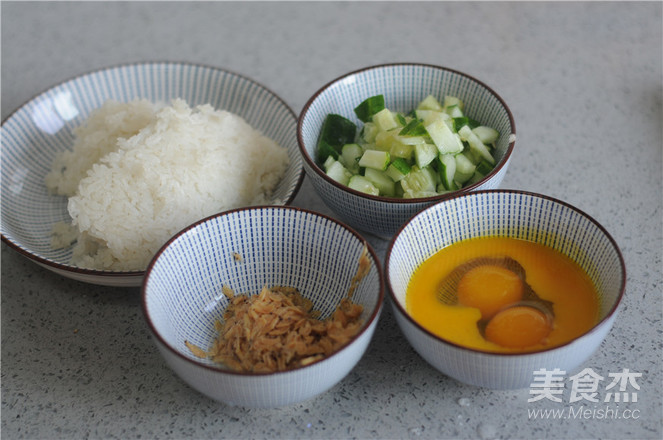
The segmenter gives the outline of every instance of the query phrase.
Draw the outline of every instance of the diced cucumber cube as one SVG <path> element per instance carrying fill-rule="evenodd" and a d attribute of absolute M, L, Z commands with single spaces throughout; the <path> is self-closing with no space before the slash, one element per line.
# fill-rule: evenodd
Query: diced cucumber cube
<path fill-rule="evenodd" d="M 385 172 L 395 183 L 401 180 L 410 172 L 411 168 L 409 164 L 405 160 L 401 158 L 397 158 L 388 166 Z"/>
<path fill-rule="evenodd" d="M 462 154 L 458 154 L 453 157 L 456 163 L 456 170 L 455 174 L 453 178 L 458 183 L 462 184 L 468 181 L 472 176 L 476 170 L 476 166 L 473 162 L 468 159 L 466 155 Z"/>
<path fill-rule="evenodd" d="M 364 177 L 372 183 L 379 191 L 379 195 L 381 195 L 389 197 L 393 197 L 395 194 L 395 183 L 385 172 L 376 170 L 372 168 L 366 168 L 365 172 Z"/>
<path fill-rule="evenodd" d="M 377 95 L 368 98 L 358 105 L 354 110 L 355 113 L 360 120 L 365 123 L 370 121 L 373 116 L 385 108 L 384 99 L 384 95 Z"/>
<path fill-rule="evenodd" d="M 401 158 L 409 160 L 413 156 L 415 146 L 399 142 L 394 142 L 389 152 L 392 158 Z"/>
<path fill-rule="evenodd" d="M 495 164 L 495 160 L 491 154 L 489 150 L 472 130 L 467 126 L 462 126 L 458 133 L 463 141 L 467 141 L 471 149 L 476 153 L 486 160 L 491 164 Z"/>
<path fill-rule="evenodd" d="M 333 161 L 327 169 L 326 173 L 329 177 L 338 182 L 344 185 L 348 184 L 350 179 L 353 175 L 350 171 L 343 166 L 339 161 Z"/>
<path fill-rule="evenodd" d="M 363 176 L 359 175 L 353 175 L 348 182 L 347 186 L 353 189 L 367 194 L 374 195 L 379 195 L 379 190 L 367 179 Z"/>
<path fill-rule="evenodd" d="M 424 143 L 418 144 L 414 147 L 415 162 L 419 168 L 423 168 L 431 163 L 435 159 L 438 154 L 438 150 L 436 146 L 432 144 Z"/>
<path fill-rule="evenodd" d="M 423 124 L 419 119 L 413 119 L 403 127 L 398 134 L 403 137 L 407 137 L 416 136 L 418 137 L 425 136 L 428 134 Z"/>
<path fill-rule="evenodd" d="M 478 126 L 479 126 L 479 122 L 466 116 L 462 116 L 462 117 L 453 118 L 453 129 L 457 132 L 462 126 L 467 125 L 472 129 Z"/>
<path fill-rule="evenodd" d="M 364 143 L 375 143 L 375 138 L 378 132 L 377 126 L 372 122 L 366 122 L 363 127 L 360 134 L 360 139 L 364 141 Z"/>
<path fill-rule="evenodd" d="M 444 109 L 440 103 L 437 98 L 436 99 L 433 95 L 429 95 L 420 102 L 417 107 L 417 110 L 426 110 L 441 111 Z"/>
<path fill-rule="evenodd" d="M 347 169 L 354 174 L 358 174 L 360 167 L 358 162 L 364 152 L 362 147 L 355 143 L 344 145 L 342 149 L 341 157 Z"/>
<path fill-rule="evenodd" d="M 485 126 L 476 126 L 472 130 L 482 142 L 487 145 L 492 144 L 498 140 L 499 136 L 499 132 L 495 129 L 491 127 Z"/>
<path fill-rule="evenodd" d="M 446 190 L 453 190 L 458 189 L 453 179 L 455 175 L 456 171 L 456 161 L 453 155 L 449 154 L 439 155 L 439 173 L 441 180 L 442 184 Z"/>
<path fill-rule="evenodd" d="M 318 143 L 317 148 L 316 159 L 318 163 L 324 164 L 327 160 L 330 156 L 332 159 L 337 160 L 339 156 L 339 152 L 334 147 L 330 145 L 326 142 L 321 139 Z"/>
<path fill-rule="evenodd" d="M 436 120 L 425 127 L 431 138 L 441 154 L 454 153 L 458 153 L 463 150 L 463 146 L 461 140 L 455 132 L 454 134 L 444 120 Z"/>
<path fill-rule="evenodd" d="M 335 160 L 332 156 L 330 156 L 324 161 L 323 165 L 323 169 L 325 170 L 325 173 L 333 163 L 336 162 L 336 158 Z"/>
<path fill-rule="evenodd" d="M 337 148 L 339 151 L 343 144 L 354 142 L 357 129 L 356 125 L 351 121 L 337 114 L 329 114 L 325 119 L 321 131 L 319 142 L 324 142 L 330 146 Z"/>
<path fill-rule="evenodd" d="M 400 181 L 400 183 L 405 193 L 416 193 L 424 191 L 425 192 L 435 192 L 436 188 L 435 178 L 432 171 L 428 167 L 423 169 L 413 166 L 409 174 L 405 178 Z"/>
<path fill-rule="evenodd" d="M 464 115 L 459 105 L 453 105 L 445 108 L 445 112 L 452 118 L 460 118 L 464 116 Z"/>
<path fill-rule="evenodd" d="M 485 160 L 482 160 L 476 167 L 476 171 L 480 173 L 485 176 L 486 175 L 490 173 L 494 167 L 494 165 L 490 163 Z"/>
<path fill-rule="evenodd" d="M 375 149 L 383 151 L 390 151 L 392 147 L 396 144 L 400 144 L 396 138 L 398 131 L 396 130 L 392 130 L 388 131 L 379 131 L 375 138 Z"/>
<path fill-rule="evenodd" d="M 377 150 L 366 150 L 361 157 L 358 163 L 360 167 L 374 168 L 381 171 L 386 169 L 389 164 L 390 160 L 390 156 L 389 152 Z"/>
<path fill-rule="evenodd" d="M 464 109 L 464 103 L 457 97 L 448 95 L 444 97 L 443 106 L 445 110 L 449 108 L 449 107 L 458 106 L 461 111 Z"/>
<path fill-rule="evenodd" d="M 373 115 L 373 121 L 376 125 L 379 131 L 386 131 L 390 130 L 399 126 L 397 121 L 393 113 L 388 109 L 386 108 Z"/>
<path fill-rule="evenodd" d="M 436 120 L 441 119 L 445 120 L 450 118 L 450 116 L 444 112 L 431 110 L 425 110 L 417 109 L 415 112 L 417 119 L 421 120 L 424 125 L 425 126 Z"/>

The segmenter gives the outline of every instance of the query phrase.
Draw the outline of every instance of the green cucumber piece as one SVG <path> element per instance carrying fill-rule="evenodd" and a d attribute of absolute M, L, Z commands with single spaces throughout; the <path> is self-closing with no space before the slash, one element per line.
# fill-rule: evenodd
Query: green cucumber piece
<path fill-rule="evenodd" d="M 342 149 L 341 157 L 347 169 L 354 174 L 358 174 L 360 167 L 358 162 L 362 155 L 364 151 L 361 146 L 355 143 L 345 144 Z"/>
<path fill-rule="evenodd" d="M 336 181 L 344 185 L 348 185 L 350 179 L 353 175 L 350 171 L 343 166 L 339 161 L 333 161 L 327 168 L 326 174 L 331 178 Z"/>
<path fill-rule="evenodd" d="M 454 177 L 456 172 L 456 161 L 453 155 L 448 154 L 444 154 L 439 156 L 439 173 L 441 180 L 442 184 L 446 190 L 452 190 L 459 189 L 454 181 Z"/>
<path fill-rule="evenodd" d="M 476 169 L 476 165 L 471 161 L 463 154 L 458 154 L 453 157 L 456 163 L 456 170 L 455 174 L 453 178 L 457 183 L 462 184 L 466 182 L 471 178 L 474 173 Z"/>
<path fill-rule="evenodd" d="M 385 172 L 394 182 L 398 182 L 407 176 L 410 172 L 411 168 L 407 161 L 401 158 L 397 158 L 388 166 Z"/>
<path fill-rule="evenodd" d="M 386 131 L 390 130 L 399 126 L 397 121 L 393 113 L 388 109 L 386 108 L 373 115 L 373 121 L 376 125 L 379 131 Z"/>
<path fill-rule="evenodd" d="M 369 144 L 375 142 L 375 138 L 378 132 L 377 126 L 372 122 L 366 122 L 360 132 L 359 139 L 364 143 Z"/>
<path fill-rule="evenodd" d="M 343 145 L 354 142 L 357 131 L 356 125 L 351 121 L 337 114 L 328 114 L 323 123 L 317 145 L 317 157 L 318 163 L 324 163 L 328 156 L 332 155 L 336 159 L 337 159 Z M 332 151 L 333 149 L 336 153 L 336 156 Z"/>
<path fill-rule="evenodd" d="M 487 126 L 478 126 L 474 127 L 470 127 L 476 135 L 484 144 L 488 145 L 492 144 L 498 140 L 499 136 L 499 132 L 495 129 L 491 127 Z"/>
<path fill-rule="evenodd" d="M 490 173 L 494 167 L 494 165 L 485 160 L 482 160 L 476 167 L 476 171 L 480 173 L 484 176 Z"/>
<path fill-rule="evenodd" d="M 428 134 L 421 120 L 413 119 L 403 127 L 398 134 L 401 136 L 414 137 L 427 136 Z"/>
<path fill-rule="evenodd" d="M 409 193 L 410 195 L 422 192 L 436 192 L 436 184 L 433 172 L 429 167 L 423 169 L 413 166 L 409 174 L 403 179 L 400 182 L 405 194 Z"/>
<path fill-rule="evenodd" d="M 324 164 L 328 158 L 331 158 L 336 161 L 339 157 L 339 153 L 335 148 L 324 141 L 320 141 L 318 142 L 316 159 L 319 164 L 321 163 Z"/>
<path fill-rule="evenodd" d="M 462 117 L 453 118 L 453 126 L 455 131 L 458 132 L 462 126 L 467 125 L 472 129 L 476 128 L 480 125 L 479 122 L 473 119 L 466 116 L 462 116 Z"/>
<path fill-rule="evenodd" d="M 429 110 L 438 111 L 442 112 L 443 108 L 437 98 L 432 95 L 428 95 L 428 96 L 418 103 L 417 110 Z"/>
<path fill-rule="evenodd" d="M 355 108 L 354 111 L 359 120 L 365 123 L 370 121 L 375 114 L 379 112 L 385 108 L 384 99 L 384 95 L 376 95 L 366 99 Z"/>
<path fill-rule="evenodd" d="M 364 167 L 377 169 L 382 171 L 386 169 L 389 164 L 390 160 L 390 156 L 389 152 L 377 150 L 366 150 L 360 158 L 358 163 L 360 167 Z"/>
<path fill-rule="evenodd" d="M 495 160 L 491 154 L 488 148 L 468 126 L 464 126 L 459 130 L 458 134 L 463 141 L 467 141 L 471 149 L 480 156 L 491 164 L 495 164 Z"/>
<path fill-rule="evenodd" d="M 463 112 L 460 107 L 459 105 L 453 105 L 445 108 L 445 112 L 452 118 L 460 118 L 464 116 Z"/>
<path fill-rule="evenodd" d="M 425 143 L 421 143 L 414 146 L 414 153 L 416 165 L 420 168 L 422 168 L 430 164 L 436 158 L 438 154 L 438 150 L 436 146 L 432 144 Z"/>
<path fill-rule="evenodd" d="M 389 197 L 393 197 L 396 193 L 395 188 L 395 183 L 385 172 L 376 170 L 372 168 L 366 168 L 365 170 L 364 177 L 372 183 L 379 191 L 379 195 L 381 195 Z"/>
<path fill-rule="evenodd" d="M 455 132 L 454 134 L 444 120 L 439 119 L 431 123 L 425 127 L 430 136 L 431 139 L 438 149 L 441 154 L 458 153 L 463 150 L 463 146 L 461 140 Z"/>
<path fill-rule="evenodd" d="M 347 186 L 353 189 L 367 194 L 374 195 L 379 195 L 379 190 L 367 179 L 363 176 L 359 175 L 353 175 L 349 180 Z"/>
<path fill-rule="evenodd" d="M 444 97 L 443 103 L 443 107 L 446 112 L 450 107 L 457 106 L 462 112 L 464 108 L 464 103 L 457 97 L 448 95 Z"/>
<path fill-rule="evenodd" d="M 402 158 L 407 160 L 411 159 L 414 152 L 415 146 L 413 145 L 403 143 L 397 141 L 393 142 L 389 151 L 391 158 Z"/>

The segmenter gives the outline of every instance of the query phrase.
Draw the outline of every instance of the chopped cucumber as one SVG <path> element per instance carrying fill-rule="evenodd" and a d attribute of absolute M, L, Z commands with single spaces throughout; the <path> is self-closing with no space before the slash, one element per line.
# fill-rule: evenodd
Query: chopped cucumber
<path fill-rule="evenodd" d="M 388 109 L 386 108 L 373 115 L 373 121 L 376 125 L 380 131 L 386 131 L 390 130 L 399 126 L 398 122 L 393 113 Z"/>
<path fill-rule="evenodd" d="M 414 146 L 414 152 L 416 165 L 420 168 L 422 168 L 430 164 L 438 155 L 438 150 L 435 145 L 426 143 L 421 143 Z"/>
<path fill-rule="evenodd" d="M 466 116 L 462 116 L 462 117 L 453 118 L 453 126 L 455 131 L 458 132 L 458 131 L 462 126 L 467 125 L 471 128 L 473 129 L 479 126 L 479 122 Z"/>
<path fill-rule="evenodd" d="M 432 95 L 428 96 L 408 113 L 395 112 L 386 107 L 384 95 L 376 95 L 366 99 L 355 108 L 355 114 L 363 123 L 359 135 L 353 122 L 339 115 L 329 114 L 323 124 L 316 153 L 317 161 L 331 178 L 363 193 L 388 197 L 416 198 L 433 196 L 450 192 L 481 180 L 494 168 L 496 161 L 492 155 L 499 133 L 491 127 L 486 126 L 464 114 L 464 103 L 455 96 L 445 96 L 442 102 Z"/>
<path fill-rule="evenodd" d="M 377 113 L 381 111 L 385 108 L 384 99 L 384 95 L 377 95 L 368 98 L 358 105 L 354 110 L 355 113 L 360 120 L 365 123 L 371 121 L 372 117 Z"/>
<path fill-rule="evenodd" d="M 318 141 L 318 162 L 324 162 L 329 155 L 333 155 L 332 149 L 336 151 L 336 159 L 341 151 L 342 146 L 355 141 L 357 127 L 353 122 L 337 114 L 330 114 L 325 118 Z"/>
<path fill-rule="evenodd" d="M 453 157 L 456 163 L 456 170 L 455 174 L 453 178 L 458 184 L 463 184 L 469 180 L 473 175 L 476 169 L 476 165 L 471 161 L 463 154 L 458 154 Z"/>
<path fill-rule="evenodd" d="M 437 147 L 440 153 L 440 154 L 457 153 L 463 150 L 461 139 L 455 132 L 454 134 L 444 120 L 439 119 L 426 126 L 426 128 L 433 142 Z"/>
<path fill-rule="evenodd" d="M 343 166 L 339 161 L 334 160 L 328 167 L 326 173 L 329 177 L 338 182 L 344 185 L 348 185 L 350 179 L 353 175 L 350 171 Z"/>
<path fill-rule="evenodd" d="M 458 98 L 454 96 L 446 95 L 443 101 L 443 106 L 445 111 L 451 107 L 456 106 L 462 111 L 464 107 L 464 105 L 462 101 Z"/>
<path fill-rule="evenodd" d="M 462 141 L 467 141 L 469 145 L 472 150 L 490 163 L 494 165 L 495 161 L 488 148 L 468 126 L 462 126 L 458 133 Z"/>
<path fill-rule="evenodd" d="M 353 189 L 367 194 L 374 195 L 379 195 L 379 190 L 367 179 L 363 176 L 359 175 L 353 175 L 349 180 L 347 186 Z"/>
<path fill-rule="evenodd" d="M 400 136 L 424 136 L 428 134 L 421 120 L 413 119 L 403 127 L 399 133 Z"/>
<path fill-rule="evenodd" d="M 402 180 L 410 172 L 411 168 L 407 161 L 401 158 L 397 158 L 387 167 L 386 174 L 396 182 Z"/>
<path fill-rule="evenodd" d="M 387 151 L 371 150 L 365 150 L 358 163 L 360 167 L 373 168 L 379 170 L 386 170 L 390 162 L 390 155 Z"/>
<path fill-rule="evenodd" d="M 411 194 L 421 192 L 432 192 L 436 191 L 436 182 L 431 169 L 427 168 L 421 169 L 415 166 L 414 166 L 406 177 L 400 181 L 400 183 L 405 193 L 409 193 Z"/>
<path fill-rule="evenodd" d="M 476 135 L 483 143 L 487 145 L 492 144 L 498 140 L 499 136 L 499 132 L 491 127 L 485 126 L 477 126 L 471 129 Z"/>
<path fill-rule="evenodd" d="M 372 183 L 379 191 L 379 195 L 390 197 L 393 197 L 395 194 L 395 183 L 385 172 L 376 170 L 372 168 L 366 168 L 365 171 L 364 177 Z"/>
<path fill-rule="evenodd" d="M 342 151 L 341 156 L 346 167 L 349 171 L 355 174 L 359 173 L 360 167 L 358 163 L 364 151 L 359 145 L 355 143 L 346 144 L 342 147 Z"/>
<path fill-rule="evenodd" d="M 442 112 L 443 108 L 437 98 L 432 95 L 429 95 L 423 99 L 417 106 L 417 110 L 429 110 L 438 111 Z"/>
<path fill-rule="evenodd" d="M 456 172 L 456 161 L 453 155 L 448 154 L 444 154 L 439 156 L 439 173 L 441 178 L 441 182 L 443 186 L 446 190 L 452 190 L 459 189 L 454 181 L 454 177 Z"/>

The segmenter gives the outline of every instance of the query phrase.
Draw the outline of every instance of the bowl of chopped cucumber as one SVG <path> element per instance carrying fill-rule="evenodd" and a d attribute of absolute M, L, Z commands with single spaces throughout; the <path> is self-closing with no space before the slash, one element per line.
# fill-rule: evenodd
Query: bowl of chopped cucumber
<path fill-rule="evenodd" d="M 297 135 L 306 173 L 319 196 L 347 225 L 388 239 L 409 219 L 424 208 L 452 196 L 476 190 L 498 188 L 505 174 L 515 145 L 516 132 L 513 115 L 502 98 L 483 82 L 462 72 L 434 65 L 410 63 L 393 63 L 373 66 L 353 71 L 329 82 L 317 91 L 304 106 L 298 121 Z"/>

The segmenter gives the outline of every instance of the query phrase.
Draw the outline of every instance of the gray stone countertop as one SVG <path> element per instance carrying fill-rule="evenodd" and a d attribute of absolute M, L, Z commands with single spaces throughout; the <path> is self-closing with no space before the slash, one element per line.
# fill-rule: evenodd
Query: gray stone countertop
<path fill-rule="evenodd" d="M 180 381 L 159 356 L 141 314 L 139 289 L 98 287 L 65 279 L 41 268 L 2 244 L 2 439 L 151 438 L 362 438 L 427 439 L 452 438 L 575 438 L 662 438 L 662 136 L 662 2 L 599 2 L 580 3 L 306 2 L 163 2 L 2 2 L 2 120 L 34 95 L 72 76 L 119 63 L 164 60 L 193 62 L 221 67 L 251 77 L 280 95 L 297 114 L 318 87 L 344 73 L 373 64 L 402 61 L 430 63 L 462 70 L 490 85 L 508 103 L 514 115 L 518 136 L 514 157 L 501 187 L 542 193 L 571 203 L 599 221 L 618 242 L 627 264 L 627 291 L 616 323 L 599 350 L 583 365 L 605 377 L 628 370 L 640 373 L 636 403 L 604 403 L 605 387 L 598 389 L 598 402 L 570 402 L 568 388 L 562 402 L 528 402 L 529 390 L 496 391 L 463 385 L 435 371 L 413 351 L 397 328 L 390 307 L 386 307 L 368 351 L 353 371 L 335 387 L 315 399 L 288 407 L 264 410 L 225 406 L 199 394 Z M 293 204 L 332 215 L 306 180 Z M 367 236 L 383 260 L 389 242 Z"/>

